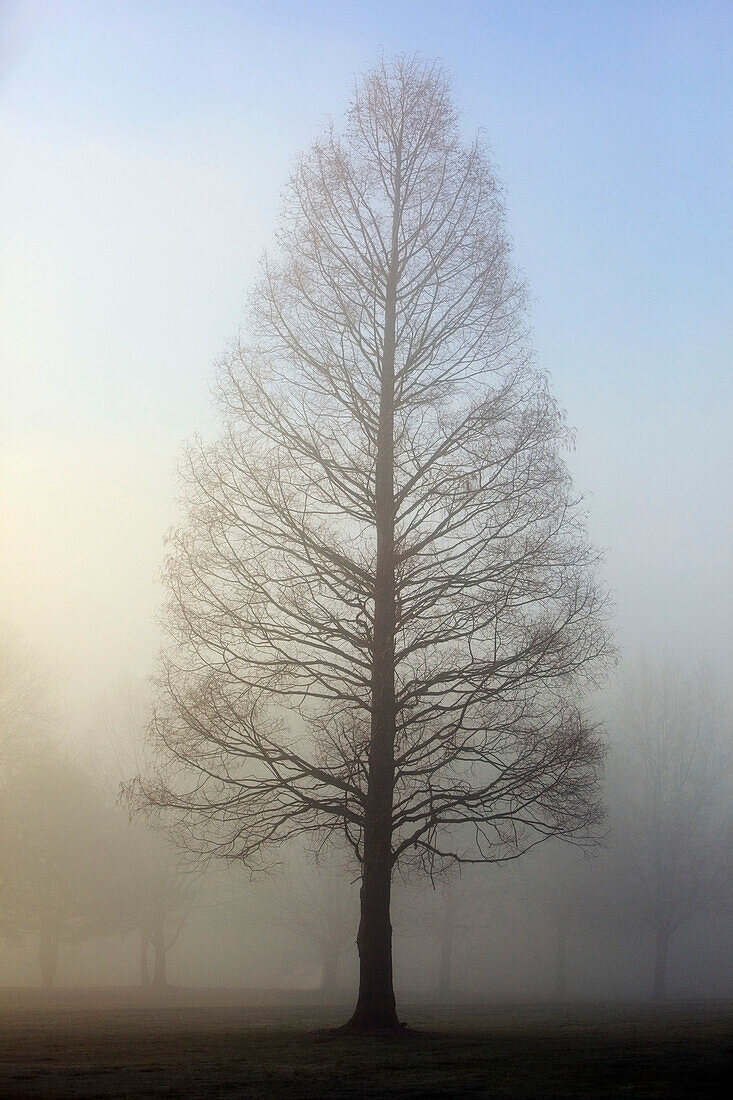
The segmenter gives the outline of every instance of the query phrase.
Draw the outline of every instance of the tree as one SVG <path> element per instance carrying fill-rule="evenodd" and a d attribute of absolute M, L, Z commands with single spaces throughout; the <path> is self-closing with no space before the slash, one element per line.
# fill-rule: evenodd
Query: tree
<path fill-rule="evenodd" d="M 0 799 L 2 799 L 13 776 L 23 768 L 38 742 L 41 732 L 50 720 L 50 710 L 47 697 L 47 685 L 38 671 L 37 665 L 18 633 L 0 623 Z"/>
<path fill-rule="evenodd" d="M 166 572 L 168 641 L 152 730 L 160 765 L 129 792 L 139 805 L 158 810 L 190 849 L 234 860 L 255 861 L 302 831 L 343 832 L 360 865 L 359 994 L 351 1028 L 396 1027 L 389 896 L 394 868 L 509 860 L 551 834 L 580 839 L 598 823 L 597 777 L 603 749 L 595 728 L 581 713 L 578 693 L 600 672 L 609 652 L 604 598 L 594 579 L 595 560 L 560 452 L 568 439 L 564 420 L 527 348 L 523 288 L 511 265 L 498 184 L 479 141 L 462 145 L 445 75 L 432 63 L 400 59 L 379 64 L 356 84 L 343 138 L 331 126 L 296 166 L 288 188 L 274 259 L 267 259 L 252 303 L 249 332 L 222 361 L 218 384 L 225 427 L 218 443 L 193 445 L 184 467 L 188 518 L 172 536 Z"/>
<path fill-rule="evenodd" d="M 185 866 L 178 851 L 162 836 L 138 822 L 120 820 L 117 824 L 114 874 L 109 874 L 109 889 L 116 892 L 116 906 L 122 928 L 138 933 L 140 950 L 140 981 L 143 989 L 163 990 L 168 986 L 167 967 L 168 953 L 179 939 L 194 901 L 197 885 L 196 876 Z M 89 751 L 94 754 L 100 782 L 110 793 L 110 803 L 119 794 L 120 784 L 145 767 L 148 753 L 145 731 L 149 719 L 150 699 L 148 686 L 124 678 L 99 704 L 99 718 L 95 721 Z"/>
<path fill-rule="evenodd" d="M 167 842 L 147 829 L 131 824 L 122 823 L 117 837 L 118 861 L 115 887 L 118 893 L 118 910 L 120 923 L 124 930 L 138 933 L 140 950 L 140 983 L 143 989 L 162 990 L 168 986 L 167 963 L 169 953 L 178 940 L 192 907 L 197 883 L 194 876 L 187 872 Z"/>
<path fill-rule="evenodd" d="M 112 815 L 95 788 L 93 781 L 70 757 L 48 744 L 27 759 L 25 768 L 17 773 L 5 797 L 3 808 L 4 873 L 0 888 L 0 912 L 4 934 L 17 938 L 36 937 L 38 942 L 40 980 L 44 989 L 53 987 L 61 943 L 77 943 L 96 935 L 119 930 L 119 920 L 109 888 L 109 871 L 115 843 Z"/>
<path fill-rule="evenodd" d="M 33 663 L 17 633 L 0 623 L 0 931 L 7 931 L 3 902 L 7 903 L 9 886 L 8 874 L 16 832 L 14 818 L 17 808 L 12 793 L 19 776 L 23 774 L 38 742 L 40 731 L 46 720 L 44 692 Z"/>
<path fill-rule="evenodd" d="M 472 953 L 485 937 L 489 927 L 497 918 L 496 906 L 497 896 L 482 868 L 464 868 L 460 875 L 448 873 L 439 880 L 427 884 L 420 879 L 415 890 L 413 881 L 405 881 L 394 893 L 392 922 L 396 937 L 419 941 L 420 953 L 424 956 L 427 942 L 432 940 L 435 950 L 431 952 L 435 960 L 434 993 L 437 1000 L 445 1002 L 455 994 L 454 961 L 459 940 L 469 940 Z"/>
<path fill-rule="evenodd" d="M 590 932 L 594 937 L 606 930 L 607 914 L 613 912 L 617 897 L 612 893 L 614 882 L 609 883 L 608 868 L 604 853 L 601 858 L 587 859 L 587 853 L 553 843 L 539 855 L 526 861 L 516 884 L 520 912 L 529 915 L 533 925 L 531 934 L 536 943 L 545 943 L 551 978 L 550 990 L 553 998 L 560 1001 L 568 1000 L 573 958 L 579 941 Z"/>
<path fill-rule="evenodd" d="M 353 871 L 335 851 L 315 853 L 301 846 L 294 846 L 288 851 L 284 868 L 276 878 L 269 880 L 265 889 L 253 884 L 245 900 L 236 906 L 251 920 L 268 927 L 279 927 L 315 949 L 321 969 L 320 993 L 324 1000 L 331 1000 L 339 994 L 339 967 L 342 957 L 354 945 L 354 916 L 356 909 L 353 885 Z"/>
<path fill-rule="evenodd" d="M 621 682 L 617 722 L 619 733 L 612 774 L 615 791 L 614 851 L 620 872 L 622 901 L 628 913 L 653 933 L 655 949 L 652 986 L 654 1000 L 666 996 L 669 947 L 676 932 L 696 916 L 722 906 L 730 883 L 731 821 L 729 811 L 730 752 L 726 738 L 730 722 L 712 679 L 707 674 L 644 662 Z"/>

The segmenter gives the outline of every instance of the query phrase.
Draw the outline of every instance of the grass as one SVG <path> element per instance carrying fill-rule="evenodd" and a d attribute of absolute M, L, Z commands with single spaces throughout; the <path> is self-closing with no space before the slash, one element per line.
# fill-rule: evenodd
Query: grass
<path fill-rule="evenodd" d="M 595 1097 L 719 1097 L 730 1064 L 733 1008 L 730 1004 L 670 1004 L 654 1011 L 642 1005 L 572 1006 L 478 1006 L 430 1010 L 407 1006 L 402 1013 L 413 1031 L 403 1036 L 360 1039 L 320 1032 L 343 1021 L 346 1010 L 290 1005 L 264 1007 L 227 1003 L 227 998 L 180 996 L 164 1004 L 135 1003 L 131 997 L 58 996 L 51 999 L 30 995 L 0 998 L 0 1095 L 4 1097 L 266 1097 L 340 1098 L 373 1097 Z"/>

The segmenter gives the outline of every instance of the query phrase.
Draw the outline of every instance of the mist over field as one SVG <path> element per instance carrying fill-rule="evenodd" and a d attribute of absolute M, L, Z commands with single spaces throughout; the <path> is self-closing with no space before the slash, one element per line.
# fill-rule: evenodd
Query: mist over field
<path fill-rule="evenodd" d="M 726 4 L 387 4 L 85 3 L 15 1 L 1 9 L 0 86 L 2 129 L 0 312 L 0 1013 L 12 1096 L 114 1088 L 116 1036 L 135 1050 L 122 1095 L 214 1095 L 245 1084 L 259 1095 L 618 1095 L 711 1094 L 730 1044 L 733 796 L 733 481 L 731 349 L 731 11 Z M 194 1028 L 202 1061 L 187 1087 L 174 1045 L 182 1027 Z M 504 1044 L 514 1068 L 503 1093 L 491 1075 L 491 1043 Z M 401 1063 L 388 1044 L 402 1038 L 433 1044 Z M 572 1053 L 562 1028 L 578 1028 Z"/>

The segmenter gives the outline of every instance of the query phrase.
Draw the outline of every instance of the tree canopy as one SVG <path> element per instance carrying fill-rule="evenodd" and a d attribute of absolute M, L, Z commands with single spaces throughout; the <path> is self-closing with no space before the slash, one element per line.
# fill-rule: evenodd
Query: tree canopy
<path fill-rule="evenodd" d="M 602 673 L 610 653 L 605 595 L 595 579 L 597 555 L 586 539 L 582 512 L 562 457 L 569 432 L 543 372 L 535 366 L 527 334 L 524 287 L 511 262 L 499 184 L 481 141 L 462 141 L 446 75 L 434 64 L 402 58 L 380 63 L 356 83 L 343 134 L 330 126 L 298 162 L 288 185 L 273 254 L 265 258 L 244 334 L 221 361 L 217 386 L 224 427 L 218 441 L 192 445 L 183 466 L 187 517 L 171 537 L 166 569 L 168 634 L 152 731 L 159 766 L 132 789 L 140 804 L 158 811 L 188 847 L 253 864 L 300 832 L 342 832 L 362 867 L 361 986 L 389 954 L 371 1003 L 390 1001 L 389 877 L 396 862 L 431 872 L 439 865 L 509 860 L 548 836 L 587 838 L 601 819 L 596 783 L 604 747 L 580 705 L 582 691 Z M 390 1022 L 391 1009 L 363 1012 L 360 1023 Z"/>

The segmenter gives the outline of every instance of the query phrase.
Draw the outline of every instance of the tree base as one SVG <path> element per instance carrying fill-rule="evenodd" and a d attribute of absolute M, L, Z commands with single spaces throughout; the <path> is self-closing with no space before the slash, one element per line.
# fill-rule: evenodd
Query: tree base
<path fill-rule="evenodd" d="M 380 998 L 360 998 L 352 1015 L 345 1028 L 355 1031 L 383 1031 L 387 1032 L 399 1030 L 405 1026 L 399 1020 L 397 1016 L 393 997 L 384 999 Z"/>
<path fill-rule="evenodd" d="M 415 1038 L 424 1034 L 408 1027 L 406 1023 L 398 1021 L 393 1025 L 385 1026 L 377 1026 L 350 1022 L 334 1028 L 321 1029 L 314 1033 L 319 1038 L 326 1040 L 348 1038 L 371 1038 L 404 1039 Z"/>

